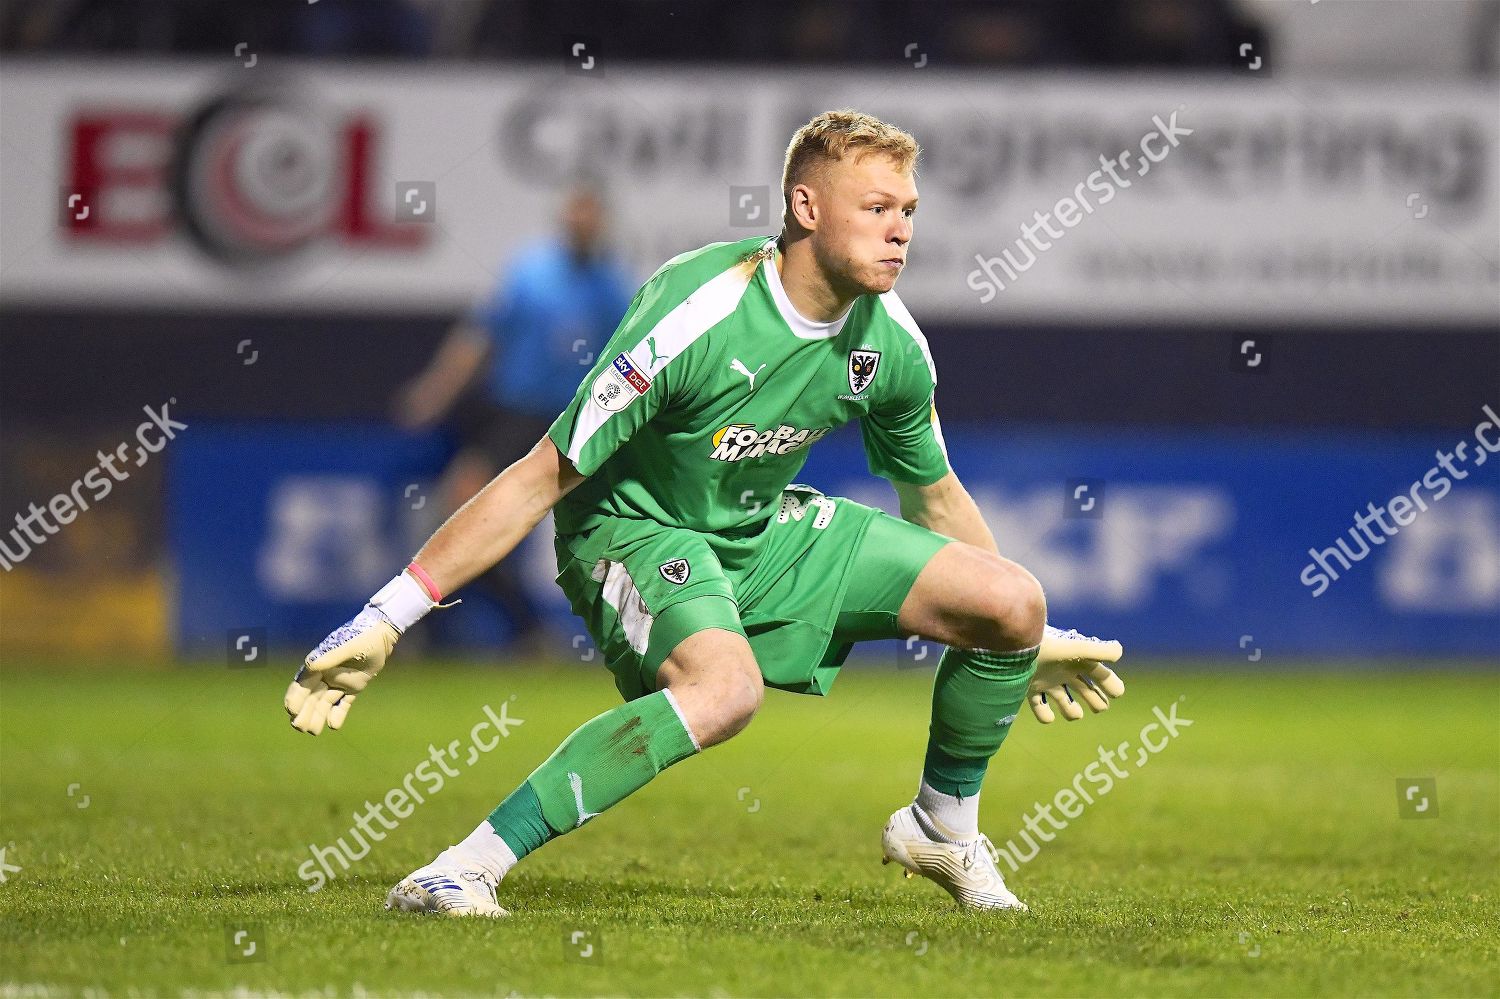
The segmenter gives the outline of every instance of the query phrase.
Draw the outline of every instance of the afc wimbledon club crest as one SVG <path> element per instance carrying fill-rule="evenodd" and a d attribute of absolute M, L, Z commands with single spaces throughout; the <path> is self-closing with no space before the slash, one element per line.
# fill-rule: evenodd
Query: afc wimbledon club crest
<path fill-rule="evenodd" d="M 870 385 L 877 370 L 881 355 L 879 351 L 865 350 L 851 350 L 849 357 L 848 379 L 852 394 L 857 396 L 864 392 Z"/>
<path fill-rule="evenodd" d="M 690 565 L 686 559 L 678 558 L 662 564 L 659 568 L 660 574 L 666 581 L 675 585 L 684 585 L 690 576 Z"/>

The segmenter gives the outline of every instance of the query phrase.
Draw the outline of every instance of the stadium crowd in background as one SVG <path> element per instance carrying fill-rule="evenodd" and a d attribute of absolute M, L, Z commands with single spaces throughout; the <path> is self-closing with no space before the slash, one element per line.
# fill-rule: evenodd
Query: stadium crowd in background
<path fill-rule="evenodd" d="M 211 4 L 180 0 L 10 0 L 3 5 L 6 49 L 57 52 L 75 51 L 217 54 L 248 38 L 286 54 L 475 58 L 554 58 L 562 39 L 580 31 L 593 34 L 608 57 L 640 60 L 853 63 L 887 60 L 916 38 L 930 58 L 949 64 L 1030 67 L 1066 65 L 1233 68 L 1238 44 L 1263 42 L 1263 34 L 1234 0 L 832 0 L 779 0 L 770 6 L 777 14 L 746 18 L 735 6 L 655 0 L 322 0 L 318 3 L 227 0 Z"/>
<path fill-rule="evenodd" d="M 935 65 L 1026 69 L 1069 67 L 1243 72 L 1274 59 L 1277 71 L 1382 75 L 1494 75 L 1500 71 L 1500 2 L 1481 0 L 1421 3 L 1363 0 L 1312 5 L 1268 0 L 770 0 L 760 8 L 774 13 L 746 16 L 735 6 L 670 0 L 250 0 L 0 0 L 0 51 L 55 54 L 78 53 L 215 55 L 246 41 L 288 56 L 525 60 L 556 59 L 572 41 L 583 39 L 606 59 L 684 63 L 871 64 L 906 57 Z M 1252 68 L 1247 51 L 1261 57 Z"/>

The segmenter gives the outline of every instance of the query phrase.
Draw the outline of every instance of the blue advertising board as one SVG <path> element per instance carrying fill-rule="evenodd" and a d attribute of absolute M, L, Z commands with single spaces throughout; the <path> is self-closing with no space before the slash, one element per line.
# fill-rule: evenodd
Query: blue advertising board
<path fill-rule="evenodd" d="M 373 426 L 276 424 L 220 425 L 193 423 L 192 432 L 181 435 L 167 465 L 167 527 L 175 566 L 177 647 L 186 656 L 214 653 L 248 634 L 252 644 L 294 647 L 342 622 L 397 570 L 421 539 L 411 537 L 415 515 L 429 507 L 430 479 L 447 452 L 437 437 L 411 437 Z"/>
<path fill-rule="evenodd" d="M 1500 462 L 1467 432 L 1447 435 L 1187 433 L 1110 428 L 1071 430 L 945 426 L 953 466 L 973 494 L 1005 554 L 1031 569 L 1046 587 L 1052 622 L 1121 639 L 1134 654 L 1229 656 L 1272 666 L 1281 657 L 1500 657 Z M 214 652 L 249 628 L 273 646 L 308 648 L 349 615 L 401 565 L 442 518 L 430 486 L 447 452 L 437 437 L 410 437 L 382 427 L 333 425 L 195 426 L 171 451 L 169 526 L 176 563 L 178 646 L 185 655 Z M 867 474 L 857 433 L 847 428 L 820 441 L 800 479 L 830 493 L 893 509 L 894 492 Z M 564 636 L 579 630 L 551 581 L 554 571 L 545 524 L 517 556 Z M 467 594 L 442 630 L 482 643 L 505 637 L 495 610 Z"/>

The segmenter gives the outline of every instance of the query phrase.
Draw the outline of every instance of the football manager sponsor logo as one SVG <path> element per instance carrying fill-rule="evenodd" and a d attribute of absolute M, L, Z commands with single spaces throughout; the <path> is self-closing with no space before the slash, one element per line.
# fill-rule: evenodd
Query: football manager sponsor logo
<path fill-rule="evenodd" d="M 830 428 L 799 429 L 783 424 L 773 430 L 757 431 L 753 424 L 731 424 L 715 432 L 712 438 L 713 448 L 710 459 L 729 462 L 758 457 L 764 454 L 785 455 L 801 447 L 810 445 L 826 434 Z"/>

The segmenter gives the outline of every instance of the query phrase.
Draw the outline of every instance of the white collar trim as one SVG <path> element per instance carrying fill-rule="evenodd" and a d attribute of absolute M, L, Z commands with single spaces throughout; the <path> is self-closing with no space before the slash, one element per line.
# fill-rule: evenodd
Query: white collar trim
<path fill-rule="evenodd" d="M 840 333 L 852 309 L 852 303 L 842 316 L 827 322 L 814 322 L 803 317 L 790 302 L 780 278 L 775 259 L 781 255 L 778 249 L 765 258 L 764 265 L 768 286 L 780 314 L 794 334 L 800 338 L 814 340 L 831 339 Z"/>

